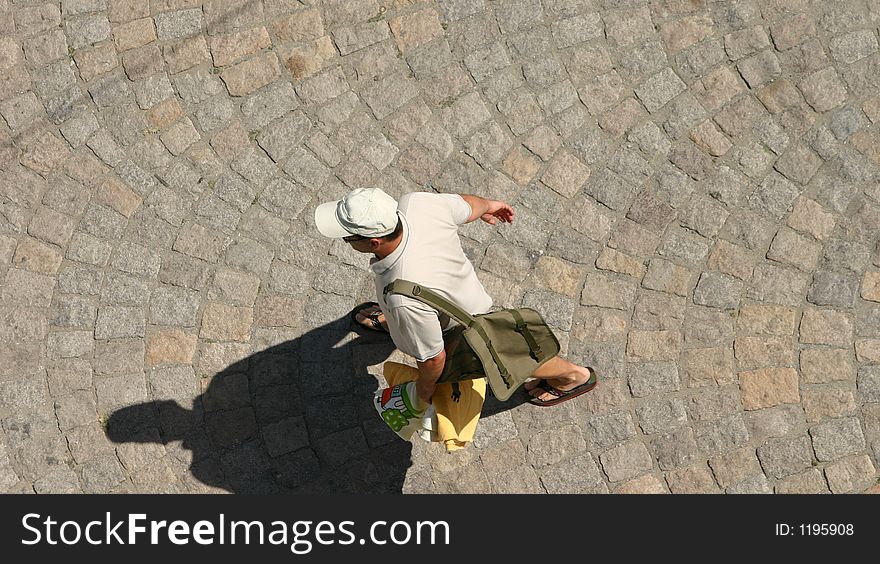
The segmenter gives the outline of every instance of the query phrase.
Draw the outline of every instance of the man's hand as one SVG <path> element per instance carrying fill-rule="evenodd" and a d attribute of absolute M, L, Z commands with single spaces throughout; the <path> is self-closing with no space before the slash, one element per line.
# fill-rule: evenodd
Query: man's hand
<path fill-rule="evenodd" d="M 496 200 L 487 200 L 488 206 L 488 210 L 480 216 L 480 219 L 489 224 L 495 225 L 499 220 L 504 223 L 513 223 L 515 213 L 512 207 L 508 204 L 504 202 Z"/>
<path fill-rule="evenodd" d="M 461 197 L 468 203 L 472 210 L 471 215 L 466 222 L 474 221 L 478 218 L 489 224 L 494 225 L 499 221 L 503 223 L 511 223 L 515 217 L 515 213 L 512 207 L 508 204 L 502 201 L 485 199 L 474 195 L 462 194 Z"/>
<path fill-rule="evenodd" d="M 446 354 L 444 349 L 436 356 L 423 362 L 419 361 L 417 363 L 419 374 L 416 384 L 417 394 L 420 400 L 425 404 L 430 404 L 436 385 L 437 381 L 441 375 L 445 366 Z"/>

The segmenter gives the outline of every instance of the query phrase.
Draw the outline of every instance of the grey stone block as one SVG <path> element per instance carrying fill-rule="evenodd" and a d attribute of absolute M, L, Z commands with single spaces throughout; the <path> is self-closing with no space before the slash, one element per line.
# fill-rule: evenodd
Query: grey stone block
<path fill-rule="evenodd" d="M 111 339 L 133 337 L 143 338 L 145 331 L 145 314 L 143 310 L 137 307 L 115 306 L 103 306 L 98 309 L 94 336 L 98 339 Z"/>
<path fill-rule="evenodd" d="M 615 482 L 637 477 L 653 469 L 653 459 L 645 446 L 641 441 L 633 440 L 608 451 L 600 456 L 601 465 L 609 480 Z"/>
<path fill-rule="evenodd" d="M 657 435 L 651 443 L 660 468 L 665 471 L 693 464 L 700 458 L 701 454 L 694 437 L 693 429 L 685 427 L 669 433 Z"/>
<path fill-rule="evenodd" d="M 745 445 L 750 437 L 741 414 L 737 413 L 716 420 L 701 422 L 694 426 L 695 438 L 702 452 L 709 455 L 729 452 Z"/>
<path fill-rule="evenodd" d="M 813 280 L 807 296 L 808 301 L 814 304 L 822 306 L 831 306 L 839 308 L 853 308 L 858 293 L 859 277 L 849 274 L 825 271 L 818 271 L 813 274 Z"/>
<path fill-rule="evenodd" d="M 811 428 L 810 433 L 814 450 L 819 461 L 829 461 L 860 453 L 865 449 L 866 445 L 865 439 L 859 418 L 854 417 L 845 417 L 824 422 Z"/>
<path fill-rule="evenodd" d="M 643 363 L 630 365 L 628 371 L 628 381 L 633 397 L 648 397 L 671 392 L 678 391 L 680 387 L 678 368 L 674 362 L 655 362 L 653 363 Z"/>
<path fill-rule="evenodd" d="M 165 286 L 154 289 L 150 298 L 149 317 L 151 324 L 182 327 L 195 327 L 197 323 L 197 315 L 200 303 L 200 297 L 197 292 L 171 286 Z"/>
<path fill-rule="evenodd" d="M 604 450 L 635 437 L 637 432 L 632 420 L 632 416 L 628 413 L 611 413 L 613 414 L 594 415 L 589 418 L 586 423 L 585 429 L 589 431 L 592 443 L 597 446 L 600 450 Z"/>
<path fill-rule="evenodd" d="M 542 473 L 541 482 L 549 493 L 598 493 L 607 492 L 603 477 L 598 466 L 590 453 L 586 452 L 579 456 L 551 467 Z"/>
<path fill-rule="evenodd" d="M 735 309 L 739 306 L 744 287 L 743 282 L 731 276 L 714 272 L 703 272 L 694 291 L 694 304 L 723 309 Z"/>
<path fill-rule="evenodd" d="M 757 455 L 765 472 L 776 479 L 796 474 L 811 467 L 813 461 L 813 457 L 809 439 L 805 436 L 770 439 L 757 449 Z"/>
<path fill-rule="evenodd" d="M 677 398 L 647 400 L 641 405 L 636 408 L 639 424 L 644 433 L 649 434 L 668 431 L 687 423 L 687 416 L 684 402 Z"/>

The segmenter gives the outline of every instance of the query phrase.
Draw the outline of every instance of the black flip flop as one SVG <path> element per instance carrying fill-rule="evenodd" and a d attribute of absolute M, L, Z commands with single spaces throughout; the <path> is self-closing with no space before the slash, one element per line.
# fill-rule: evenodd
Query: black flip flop
<path fill-rule="evenodd" d="M 362 311 L 368 308 L 373 307 L 379 308 L 379 304 L 375 302 L 366 302 L 355 307 L 350 314 L 350 319 L 355 325 L 371 331 L 388 334 L 388 332 L 377 318 L 382 313 L 380 308 L 377 313 L 370 315 L 363 314 Z M 356 318 L 358 314 L 364 315 L 369 325 L 361 322 Z"/>
<path fill-rule="evenodd" d="M 548 383 L 546 379 L 541 381 L 536 387 L 554 396 L 554 399 L 544 401 L 534 397 L 528 401 L 534 405 L 545 407 L 554 406 L 590 391 L 597 385 L 598 381 L 597 375 L 594 369 L 587 367 L 591 375 L 586 382 L 570 390 L 563 391 L 555 388 Z"/>

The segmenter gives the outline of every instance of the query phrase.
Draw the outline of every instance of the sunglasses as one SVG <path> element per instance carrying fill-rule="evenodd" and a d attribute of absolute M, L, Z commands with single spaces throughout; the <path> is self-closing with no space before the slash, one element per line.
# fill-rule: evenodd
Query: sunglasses
<path fill-rule="evenodd" d="M 350 235 L 352 236 L 348 236 L 341 238 L 346 242 L 354 242 L 365 239 L 365 237 L 358 235 Z"/>

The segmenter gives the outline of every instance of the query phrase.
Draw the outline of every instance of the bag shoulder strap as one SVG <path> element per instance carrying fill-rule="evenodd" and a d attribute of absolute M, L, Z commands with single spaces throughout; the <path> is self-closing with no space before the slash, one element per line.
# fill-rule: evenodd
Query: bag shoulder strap
<path fill-rule="evenodd" d="M 385 286 L 382 294 L 386 296 L 390 293 L 403 295 L 414 299 L 434 308 L 451 317 L 466 327 L 471 327 L 474 321 L 474 317 L 459 306 L 453 302 L 443 297 L 436 292 L 418 284 L 402 279 L 398 279 Z"/>
<path fill-rule="evenodd" d="M 497 352 L 484 328 L 477 324 L 474 316 L 468 313 L 456 304 L 425 287 L 403 279 L 397 279 L 383 288 L 383 295 L 387 296 L 390 292 L 413 298 L 448 315 L 467 328 L 475 330 L 485 344 L 505 384 L 510 388 L 510 373 Z"/>

